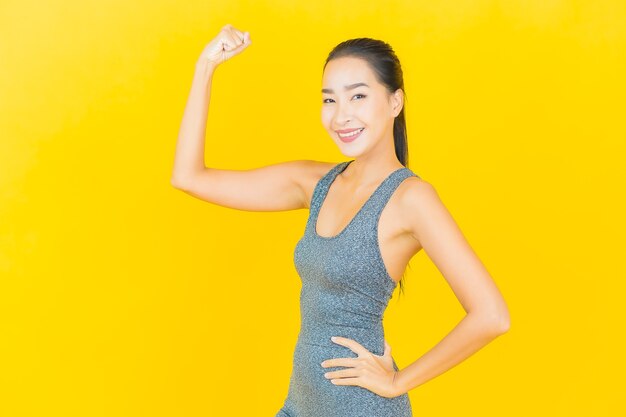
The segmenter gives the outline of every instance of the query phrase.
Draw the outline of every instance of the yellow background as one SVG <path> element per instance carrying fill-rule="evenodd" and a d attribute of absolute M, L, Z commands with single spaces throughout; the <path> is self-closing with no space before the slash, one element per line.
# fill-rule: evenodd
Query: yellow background
<path fill-rule="evenodd" d="M 385 40 L 395 48 L 404 68 L 410 168 L 433 184 L 502 291 L 511 312 L 511 330 L 452 370 L 409 392 L 415 416 L 568 416 L 617 415 L 623 413 L 624 346 L 624 246 L 626 4 L 620 1 L 310 1 L 0 1 L 0 416 L 274 416 L 287 394 L 293 350 L 299 328 L 299 279 L 293 265 L 293 249 L 302 232 L 309 211 L 258 213 L 233 210 L 194 199 L 170 185 L 174 148 L 197 57 L 226 22 L 251 33 L 252 46 L 220 67 L 214 77 L 207 133 L 207 166 L 240 170 L 293 159 L 344 160 L 320 123 L 322 65 L 331 48 L 345 39 L 364 36 Z M 400 368 L 406 366 L 437 343 L 463 317 L 463 310 L 437 269 L 422 252 L 411 261 L 404 294 L 395 292 L 385 316 L 385 332 Z"/>

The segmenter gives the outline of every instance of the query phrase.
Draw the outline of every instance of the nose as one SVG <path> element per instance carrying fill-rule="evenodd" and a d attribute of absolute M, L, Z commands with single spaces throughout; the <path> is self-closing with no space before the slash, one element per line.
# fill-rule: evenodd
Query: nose
<path fill-rule="evenodd" d="M 345 126 L 351 119 L 351 110 L 348 105 L 340 105 L 336 107 L 338 109 L 335 116 L 335 121 L 337 126 Z"/>

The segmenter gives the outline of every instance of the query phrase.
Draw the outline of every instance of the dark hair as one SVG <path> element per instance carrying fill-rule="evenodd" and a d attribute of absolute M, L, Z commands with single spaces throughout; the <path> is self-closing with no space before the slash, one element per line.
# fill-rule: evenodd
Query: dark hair
<path fill-rule="evenodd" d="M 392 48 L 388 43 L 380 40 L 369 38 L 354 38 L 342 42 L 333 48 L 327 58 L 323 68 L 333 59 L 344 57 L 354 57 L 363 59 L 369 66 L 375 75 L 377 80 L 386 87 L 389 93 L 393 93 L 398 89 L 404 90 L 403 74 L 400 62 Z M 406 98 L 405 93 L 403 108 L 394 121 L 393 130 L 395 152 L 398 159 L 406 168 L 408 164 L 408 149 L 405 114 Z M 403 285 L 404 273 L 400 283 L 400 292 L 404 291 Z"/>

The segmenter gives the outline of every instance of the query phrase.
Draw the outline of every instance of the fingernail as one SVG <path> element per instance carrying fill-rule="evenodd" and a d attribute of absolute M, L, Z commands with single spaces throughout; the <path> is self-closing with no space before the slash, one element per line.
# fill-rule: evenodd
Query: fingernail
<path fill-rule="evenodd" d="M 336 341 L 337 339 L 337 338 L 333 336 L 332 338 L 331 336 L 331 340 L 333 341 Z"/>

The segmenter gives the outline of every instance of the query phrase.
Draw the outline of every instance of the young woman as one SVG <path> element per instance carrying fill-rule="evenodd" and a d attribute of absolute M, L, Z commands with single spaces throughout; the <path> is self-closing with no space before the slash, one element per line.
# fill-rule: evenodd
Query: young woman
<path fill-rule="evenodd" d="M 341 43 L 332 50 L 325 63 L 322 82 L 322 122 L 330 137 L 348 159 L 340 163 L 296 160 L 243 171 L 208 168 L 204 164 L 204 136 L 213 74 L 217 66 L 251 45 L 250 35 L 227 24 L 205 48 L 198 61 L 177 144 L 172 185 L 195 197 L 230 208 L 252 211 L 274 211 L 310 208 L 303 237 L 296 244 L 294 260 L 301 279 L 301 327 L 294 353 L 292 373 L 287 398 L 276 416 L 307 417 L 392 417 L 413 416 L 407 392 L 460 363 L 509 328 L 508 309 L 493 280 L 464 237 L 432 185 L 407 168 L 407 143 L 405 124 L 403 75 L 399 61 L 391 47 L 382 41 L 366 38 L 351 39 Z M 383 336 L 382 317 L 395 288 L 400 282 L 408 261 L 423 248 L 450 285 L 467 313 L 458 325 L 432 349 L 400 371 Z"/>

